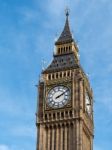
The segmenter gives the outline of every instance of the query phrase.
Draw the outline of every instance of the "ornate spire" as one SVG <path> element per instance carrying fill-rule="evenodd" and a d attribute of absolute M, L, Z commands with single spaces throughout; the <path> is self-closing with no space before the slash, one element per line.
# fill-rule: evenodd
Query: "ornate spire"
<path fill-rule="evenodd" d="M 68 16 L 69 18 L 69 9 L 67 9 L 65 10 L 66 16 L 66 20 L 64 28 L 60 36 L 56 42 L 55 45 L 58 45 L 71 42 L 74 41 L 72 37 L 71 31 L 70 30 Z"/>

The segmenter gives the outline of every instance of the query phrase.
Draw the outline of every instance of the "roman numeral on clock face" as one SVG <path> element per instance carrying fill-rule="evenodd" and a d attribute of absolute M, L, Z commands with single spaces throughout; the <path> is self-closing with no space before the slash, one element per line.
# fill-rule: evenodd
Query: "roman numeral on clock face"
<path fill-rule="evenodd" d="M 62 86 L 58 85 L 60 86 L 56 86 L 53 88 L 48 92 L 47 101 L 48 105 L 53 108 L 60 108 L 66 105 L 68 102 L 70 98 L 70 89 L 68 87 L 64 86 L 60 85 Z"/>

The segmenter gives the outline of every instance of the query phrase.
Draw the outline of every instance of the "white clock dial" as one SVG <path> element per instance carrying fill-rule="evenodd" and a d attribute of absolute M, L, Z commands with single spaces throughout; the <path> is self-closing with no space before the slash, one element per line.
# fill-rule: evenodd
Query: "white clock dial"
<path fill-rule="evenodd" d="M 91 115 L 91 101 L 89 97 L 87 92 L 86 91 L 85 100 L 86 109 L 89 115 L 90 113 Z"/>
<path fill-rule="evenodd" d="M 70 92 L 69 88 L 61 85 L 60 86 L 56 86 L 50 90 L 47 97 L 48 105 L 51 107 L 56 108 L 60 108 L 67 104 L 68 100 L 69 102 L 70 96 Z"/>

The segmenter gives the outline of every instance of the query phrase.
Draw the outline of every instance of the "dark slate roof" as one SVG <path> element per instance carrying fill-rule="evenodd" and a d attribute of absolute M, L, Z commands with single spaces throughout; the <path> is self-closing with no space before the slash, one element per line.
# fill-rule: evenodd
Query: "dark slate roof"
<path fill-rule="evenodd" d="M 55 41 L 55 45 L 58 45 L 71 42 L 74 41 L 72 37 L 71 31 L 70 30 L 68 17 L 69 15 L 67 12 L 66 16 L 66 20 L 64 28 L 60 36 L 56 42 Z"/>
<path fill-rule="evenodd" d="M 57 56 L 55 55 L 53 60 L 49 66 L 43 71 L 43 73 L 47 73 L 59 71 L 73 68 L 77 68 L 79 66 L 77 62 L 73 53 L 68 53 L 70 54 L 60 55 Z"/>

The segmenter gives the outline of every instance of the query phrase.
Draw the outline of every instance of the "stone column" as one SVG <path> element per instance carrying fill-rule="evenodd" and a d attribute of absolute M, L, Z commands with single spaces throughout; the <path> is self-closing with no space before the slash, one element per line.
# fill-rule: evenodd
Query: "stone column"
<path fill-rule="evenodd" d="M 59 150 L 59 139 L 60 141 L 59 136 L 59 128 L 57 124 L 56 129 L 56 150 Z"/>
<path fill-rule="evenodd" d="M 72 129 L 71 130 L 72 134 L 71 132 L 72 136 L 71 138 L 73 139 L 72 142 L 72 143 L 74 150 L 78 150 L 76 148 L 76 129 L 77 131 L 76 126 L 76 122 L 73 122 L 71 126 Z M 70 150 L 72 150 L 71 148 Z"/>
<path fill-rule="evenodd" d="M 89 150 L 93 150 L 93 137 L 91 136 L 90 140 L 91 138 L 91 149 Z"/>
<path fill-rule="evenodd" d="M 39 150 L 39 142 L 40 138 L 39 140 L 40 136 L 39 133 L 40 135 L 40 125 L 38 125 L 37 138 L 38 136 L 37 141 L 37 143 L 36 150 Z"/>
<path fill-rule="evenodd" d="M 67 138 L 68 134 L 67 136 L 67 131 L 68 129 L 66 123 L 64 129 L 65 134 L 64 145 L 64 150 L 68 150 L 67 149 L 68 144 L 67 146 L 68 141 Z"/>
<path fill-rule="evenodd" d="M 79 150 L 79 145 L 78 144 L 79 140 L 79 136 L 78 129 L 79 131 L 78 126 L 79 128 L 78 124 L 78 120 L 76 118 L 76 150 Z"/>
<path fill-rule="evenodd" d="M 50 125 L 48 128 L 48 133 L 47 137 L 48 139 L 47 138 L 48 142 L 47 150 L 50 150 Z"/>
<path fill-rule="evenodd" d="M 52 150 L 54 150 L 54 126 L 52 126 Z"/>
<path fill-rule="evenodd" d="M 80 131 L 79 135 L 80 137 L 79 138 L 79 142 L 80 150 L 83 150 L 83 131 L 82 120 L 80 120 L 80 125 L 79 123 L 80 128 L 79 126 Z"/>
<path fill-rule="evenodd" d="M 83 88 L 84 90 L 83 85 L 83 80 L 80 80 L 80 85 L 79 83 L 80 88 L 79 86 L 80 90 L 80 117 L 81 119 L 82 118 L 84 107 L 84 93 Z M 82 120 L 80 119 L 79 124 L 79 136 L 80 134 L 79 140 L 79 144 L 80 148 L 78 149 L 82 150 L 82 143 L 83 145 L 82 141 L 83 139 L 82 138 L 83 134 L 82 131 L 83 129 L 82 124 Z"/>
<path fill-rule="evenodd" d="M 72 140 L 71 135 L 72 137 L 71 132 L 71 127 L 69 122 L 68 131 L 68 150 L 71 150 L 71 138 Z"/>
<path fill-rule="evenodd" d="M 39 136 L 40 134 L 39 138 L 40 136 L 39 143 L 39 150 L 42 150 L 43 148 L 43 129 L 42 125 L 40 125 L 40 129 Z"/>
<path fill-rule="evenodd" d="M 60 150 L 63 150 L 63 141 L 64 143 L 63 138 L 63 126 L 61 125 L 60 131 L 61 129 L 60 134 Z"/>
<path fill-rule="evenodd" d="M 84 108 L 83 109 L 84 103 L 84 96 L 83 85 L 83 81 L 81 79 L 80 83 L 79 87 L 80 85 L 79 89 L 80 87 L 80 109 L 83 110 Z"/>
<path fill-rule="evenodd" d="M 46 150 L 46 144 L 47 140 L 46 142 L 47 136 L 46 138 L 47 134 L 46 127 L 44 127 L 44 131 L 43 138 L 43 150 Z"/>
<path fill-rule="evenodd" d="M 73 76 L 72 89 L 73 89 L 72 92 L 72 105 L 74 109 L 75 107 L 75 72 L 73 72 Z"/>
<path fill-rule="evenodd" d="M 75 82 L 75 89 L 76 87 L 75 92 L 76 92 L 75 95 L 76 93 L 75 99 L 76 111 L 76 117 L 78 117 L 79 113 L 79 101 L 80 103 L 79 96 L 79 84 L 78 80 L 75 80 L 76 84 Z"/>

